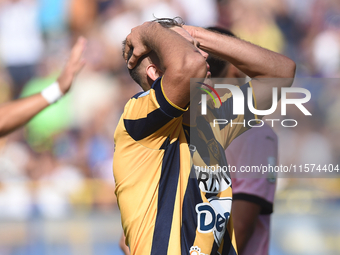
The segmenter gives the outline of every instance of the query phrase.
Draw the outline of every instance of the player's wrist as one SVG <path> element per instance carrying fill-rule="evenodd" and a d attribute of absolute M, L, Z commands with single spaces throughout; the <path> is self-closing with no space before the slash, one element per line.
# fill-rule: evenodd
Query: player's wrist
<path fill-rule="evenodd" d="M 198 38 L 199 40 L 202 36 L 202 32 L 203 33 L 207 30 L 201 27 L 187 25 L 183 25 L 182 28 L 186 30 L 191 36 L 192 37 L 196 39 L 198 41 L 199 41 Z"/>
<path fill-rule="evenodd" d="M 196 31 L 196 39 L 199 43 L 199 48 L 204 51 L 210 54 L 213 54 L 218 56 L 221 57 L 220 54 L 222 49 L 218 46 L 221 45 L 221 42 L 225 43 L 226 38 L 221 38 L 221 36 L 226 37 L 215 32 L 207 30 L 207 29 L 202 28 Z"/>
<path fill-rule="evenodd" d="M 43 90 L 42 90 L 41 94 L 46 101 L 50 104 L 52 104 L 56 102 L 63 96 L 63 92 L 61 90 L 58 82 L 55 82 L 53 83 Z"/>
<path fill-rule="evenodd" d="M 209 45 L 209 41 L 213 41 L 217 38 L 214 38 L 215 34 L 212 32 L 204 28 L 198 27 L 195 31 L 195 39 L 200 43 L 200 47 L 201 49 L 205 47 L 207 45 Z"/>
<path fill-rule="evenodd" d="M 144 29 L 140 31 L 140 37 L 143 44 L 150 48 L 150 44 L 152 44 L 156 36 L 160 33 L 163 28 L 158 22 L 149 22 L 142 28 Z"/>

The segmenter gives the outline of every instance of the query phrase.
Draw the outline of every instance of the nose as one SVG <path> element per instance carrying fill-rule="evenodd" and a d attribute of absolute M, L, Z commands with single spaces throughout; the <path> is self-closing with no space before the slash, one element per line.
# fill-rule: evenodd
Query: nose
<path fill-rule="evenodd" d="M 206 60 L 208 57 L 208 53 L 207 53 L 204 51 L 200 49 L 198 49 L 199 51 Z"/>

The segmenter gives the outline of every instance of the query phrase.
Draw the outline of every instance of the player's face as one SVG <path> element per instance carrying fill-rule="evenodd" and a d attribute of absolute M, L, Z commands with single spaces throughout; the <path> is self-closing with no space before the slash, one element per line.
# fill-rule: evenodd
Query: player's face
<path fill-rule="evenodd" d="M 200 54 L 207 60 L 209 54 L 199 48 L 199 42 L 194 38 L 184 29 L 180 27 L 177 26 L 170 28 L 182 36 L 187 40 L 194 45 Z M 210 77 L 211 75 L 210 70 L 209 72 L 210 67 L 208 63 L 207 64 L 207 77 Z"/>

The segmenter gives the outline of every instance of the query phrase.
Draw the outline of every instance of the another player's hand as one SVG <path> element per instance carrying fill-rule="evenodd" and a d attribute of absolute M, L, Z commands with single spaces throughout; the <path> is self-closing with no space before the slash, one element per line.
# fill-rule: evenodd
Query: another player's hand
<path fill-rule="evenodd" d="M 75 77 L 83 67 L 85 65 L 85 61 L 82 57 L 86 44 L 86 39 L 82 37 L 79 37 L 76 43 L 73 47 L 69 58 L 64 68 L 63 69 L 61 74 L 57 80 L 59 84 L 60 89 L 64 95 L 68 90 L 69 90 Z"/>
<path fill-rule="evenodd" d="M 126 41 L 124 51 L 124 58 L 127 63 L 127 65 L 129 69 L 133 69 L 136 65 L 139 59 L 144 55 L 150 52 L 151 50 L 146 44 L 144 40 L 145 36 L 146 35 L 148 30 L 154 25 L 155 25 L 155 22 L 145 22 L 145 23 L 132 29 L 130 34 L 126 37 Z M 129 53 L 132 49 L 132 54 L 130 58 L 131 59 L 128 59 Z"/>

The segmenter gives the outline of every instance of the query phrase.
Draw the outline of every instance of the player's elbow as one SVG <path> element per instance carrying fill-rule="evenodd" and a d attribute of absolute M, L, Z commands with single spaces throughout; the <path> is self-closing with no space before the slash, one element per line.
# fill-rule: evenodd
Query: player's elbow
<path fill-rule="evenodd" d="M 286 57 L 285 56 L 284 68 L 281 69 L 277 77 L 281 79 L 277 79 L 276 84 L 277 87 L 291 87 L 293 83 L 296 69 L 296 65 L 294 61 Z"/>
<path fill-rule="evenodd" d="M 5 134 L 6 136 L 6 132 L 5 123 L 3 119 L 5 119 L 3 118 L 1 119 L 0 120 L 0 137 L 4 136 Z"/>
<path fill-rule="evenodd" d="M 192 53 L 194 54 L 190 54 L 183 59 L 182 65 L 180 73 L 185 76 L 189 78 L 202 78 L 206 77 L 207 71 L 207 64 L 204 57 L 201 54 L 197 53 Z"/>
<path fill-rule="evenodd" d="M 295 76 L 296 68 L 296 64 L 292 59 L 288 58 L 287 59 L 287 68 L 285 76 L 286 74 L 286 78 L 294 78 Z"/>
<path fill-rule="evenodd" d="M 16 125 L 15 121 L 14 124 L 12 121 L 11 114 L 5 115 L 3 111 L 1 111 L 0 116 L 1 116 L 0 121 L 0 137 L 6 136 L 7 135 L 20 127 L 22 125 Z"/>
<path fill-rule="evenodd" d="M 296 67 L 296 63 L 291 59 L 287 57 L 284 57 L 284 68 L 282 68 L 279 74 L 279 78 L 293 78 L 295 77 Z"/>

